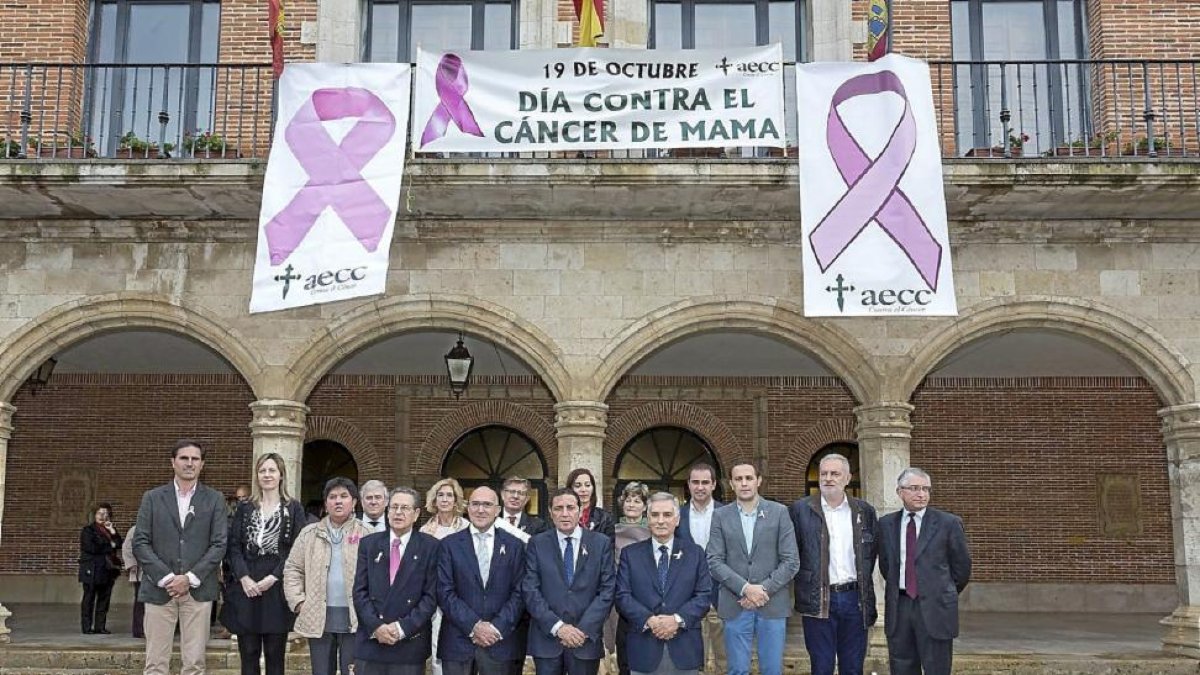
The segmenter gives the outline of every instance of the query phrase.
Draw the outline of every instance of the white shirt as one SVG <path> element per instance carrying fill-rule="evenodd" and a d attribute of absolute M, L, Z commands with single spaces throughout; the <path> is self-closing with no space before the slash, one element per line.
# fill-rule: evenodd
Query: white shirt
<path fill-rule="evenodd" d="M 915 512 L 910 512 L 906 509 L 901 511 L 900 526 L 899 583 L 903 586 L 905 578 L 906 568 L 905 564 L 907 553 L 907 546 L 906 535 L 908 523 L 910 519 L 909 513 L 916 513 L 916 535 L 919 541 L 920 534 L 926 509 L 922 509 Z"/>
<path fill-rule="evenodd" d="M 710 536 L 712 517 L 715 510 L 715 503 L 710 499 L 707 509 L 703 511 L 697 510 L 693 502 L 688 503 L 689 530 L 693 541 L 704 550 L 706 548 Z"/>
<path fill-rule="evenodd" d="M 372 521 L 371 517 L 364 513 L 361 520 L 367 527 L 372 529 L 372 532 L 383 532 L 387 527 L 386 511 L 385 513 L 380 515 L 376 520 L 376 524 L 372 525 L 371 521 Z"/>
<path fill-rule="evenodd" d="M 199 482 L 193 483 L 192 488 L 186 492 L 182 491 L 179 484 L 176 479 L 173 479 L 173 485 L 175 492 L 179 517 L 181 526 L 187 526 L 187 515 L 192 512 L 192 500 L 196 493 Z M 200 586 L 201 580 L 192 572 L 188 570 L 187 575 L 190 587 L 195 588 Z M 158 586 L 163 589 L 176 575 L 173 573 L 169 573 L 159 581 Z"/>
<path fill-rule="evenodd" d="M 472 548 L 476 549 L 480 534 L 485 534 L 488 542 L 492 550 L 493 556 L 495 553 L 496 535 L 497 529 L 497 523 L 493 523 L 492 526 L 485 530 L 480 530 L 472 525 L 469 528 L 471 535 Z"/>
<path fill-rule="evenodd" d="M 831 585 L 857 581 L 857 576 L 853 533 L 852 514 L 848 497 L 843 497 L 842 503 L 837 507 L 832 507 L 822 496 L 821 503 L 829 536 L 829 561 L 828 572 Z"/>

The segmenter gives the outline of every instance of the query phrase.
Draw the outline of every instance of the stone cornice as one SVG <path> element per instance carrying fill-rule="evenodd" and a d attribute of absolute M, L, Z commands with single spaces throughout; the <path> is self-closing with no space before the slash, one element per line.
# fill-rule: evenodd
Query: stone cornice
<path fill-rule="evenodd" d="M 515 233 L 545 236 L 546 219 L 590 239 L 637 233 L 644 237 L 671 240 L 707 238 L 780 240 L 796 236 L 799 212 L 796 163 L 789 160 L 563 160 L 423 159 L 409 161 L 398 237 L 433 237 L 446 232 L 445 221 L 455 221 L 453 237 L 470 237 L 475 223 L 485 228 L 498 222 Z M 1200 161 L 1001 161 L 948 160 L 944 166 L 948 212 L 960 235 L 988 239 L 1039 236 L 1049 239 L 1155 236 L 1144 231 L 1150 221 L 1179 221 L 1163 236 L 1191 238 L 1200 208 Z M 4 161 L 0 163 L 0 219 L 17 222 L 0 224 L 0 237 L 30 236 L 29 228 L 59 228 L 60 235 L 84 238 L 116 227 L 149 230 L 125 235 L 195 234 L 211 221 L 233 221 L 241 227 L 212 227 L 206 236 L 253 241 L 261 196 L 264 162 L 68 162 Z M 1052 231 L 1028 234 L 1029 222 L 1056 221 Z M 111 223 L 126 219 L 154 223 L 149 226 Z M 986 221 L 983 231 L 969 224 Z"/>

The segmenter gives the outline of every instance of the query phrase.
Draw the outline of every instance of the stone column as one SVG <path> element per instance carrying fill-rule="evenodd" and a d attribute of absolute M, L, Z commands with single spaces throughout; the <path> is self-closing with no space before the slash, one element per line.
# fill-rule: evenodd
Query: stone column
<path fill-rule="evenodd" d="M 564 401 L 555 405 L 558 446 L 558 483 L 564 486 L 568 475 L 574 468 L 585 468 L 591 470 L 596 479 L 595 493 L 598 503 L 603 503 L 605 493 L 603 485 L 605 473 L 603 465 L 603 448 L 607 423 L 607 405 L 599 402 L 583 401 Z"/>
<path fill-rule="evenodd" d="M 811 15 L 811 33 L 810 54 L 813 61 L 847 61 L 851 59 L 853 50 L 855 24 L 851 18 L 851 3 L 844 0 L 814 0 L 810 3 Z"/>
<path fill-rule="evenodd" d="M 253 443 L 253 460 L 264 454 L 274 452 L 283 457 L 286 467 L 288 492 L 295 498 L 300 499 L 302 457 L 303 447 L 306 431 L 306 418 L 310 410 L 304 403 L 285 400 L 264 399 L 251 403 L 252 419 L 250 426 Z"/>
<path fill-rule="evenodd" d="M 649 28 L 648 3 L 643 0 L 612 0 L 609 6 L 609 15 L 605 24 L 605 41 L 613 48 L 645 49 L 648 42 Z"/>
<path fill-rule="evenodd" d="M 895 489 L 896 479 L 901 472 L 910 465 L 911 416 L 914 406 L 903 402 L 880 402 L 860 406 L 854 409 L 857 420 L 856 428 L 859 450 L 859 469 L 863 498 L 876 507 L 879 517 L 902 507 Z M 877 573 L 875 581 L 877 610 L 880 618 L 870 632 L 869 645 L 875 649 L 886 649 L 886 637 L 883 631 L 885 595 L 881 575 Z"/>
<path fill-rule="evenodd" d="M 359 3 L 347 2 L 340 0 L 317 0 L 317 25 L 316 62 L 352 63 L 361 61 L 362 9 Z"/>
<path fill-rule="evenodd" d="M 1167 453 L 1175 561 L 1175 573 L 1179 596 L 1179 605 L 1173 613 L 1159 622 L 1166 627 L 1163 642 L 1164 651 L 1192 658 L 1200 658 L 1200 403 L 1195 402 L 1159 410 Z"/>
<path fill-rule="evenodd" d="M 8 443 L 14 429 L 12 421 L 16 408 L 8 403 L 0 402 L 0 528 L 2 528 L 6 478 L 6 470 L 8 447 Z M 6 643 L 10 641 L 11 629 L 7 628 L 6 621 L 12 614 L 0 603 L 0 643 Z"/>

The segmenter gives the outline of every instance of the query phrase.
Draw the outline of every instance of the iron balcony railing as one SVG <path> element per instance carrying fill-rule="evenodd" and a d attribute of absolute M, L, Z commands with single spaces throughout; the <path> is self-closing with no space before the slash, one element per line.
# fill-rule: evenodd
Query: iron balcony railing
<path fill-rule="evenodd" d="M 275 87 L 268 64 L 9 64 L 0 64 L 0 159 L 64 160 L 117 159 L 170 161 L 192 159 L 263 159 L 268 156 L 274 123 Z M 1200 158 L 1200 60 L 1119 60 L 933 61 L 930 66 L 942 151 L 945 158 L 1007 159 Z M 795 156 L 794 140 L 788 148 L 768 150 L 730 147 L 660 151 L 497 153 L 488 157 L 545 160 L 591 157 L 639 160 L 670 158 L 746 159 Z M 785 76 L 788 139 L 796 137 L 791 100 L 795 90 L 795 64 L 789 64 Z"/>

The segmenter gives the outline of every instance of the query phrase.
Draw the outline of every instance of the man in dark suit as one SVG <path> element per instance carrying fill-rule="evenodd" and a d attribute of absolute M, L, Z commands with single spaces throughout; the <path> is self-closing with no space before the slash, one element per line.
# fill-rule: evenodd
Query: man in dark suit
<path fill-rule="evenodd" d="M 603 623 L 612 609 L 615 585 L 615 568 L 612 543 L 608 536 L 579 527 L 581 505 L 577 494 L 564 487 L 554 492 L 551 498 L 551 515 L 555 527 L 531 538 L 526 549 L 526 572 L 522 585 L 524 599 L 532 620 L 527 649 L 534 658 L 536 675 L 596 675 L 604 650 L 602 640 Z"/>
<path fill-rule="evenodd" d="M 699 462 L 690 466 L 688 482 L 689 501 L 682 507 L 679 525 L 676 529 L 676 536 L 683 540 L 697 544 L 702 550 L 706 549 L 710 534 L 713 514 L 724 504 L 713 497 L 718 485 L 718 473 L 709 463 Z M 712 610 L 704 619 L 704 639 L 706 651 L 705 672 L 716 672 L 718 662 L 724 658 L 723 625 L 716 612 L 717 592 L 712 593 Z"/>
<path fill-rule="evenodd" d="M 353 599 L 358 621 L 355 651 L 357 675 L 423 675 L 432 650 L 432 617 L 436 609 L 437 556 L 439 544 L 434 537 L 412 530 L 420 512 L 418 494 L 410 488 L 397 488 L 391 491 L 387 514 L 389 531 L 365 536 L 359 546 L 353 593 Z"/>
<path fill-rule="evenodd" d="M 510 477 L 505 480 L 502 488 L 503 504 L 503 512 L 502 517 L 507 525 L 520 531 L 531 537 L 547 529 L 547 524 L 541 519 L 526 512 L 526 507 L 529 501 L 531 486 L 529 480 L 521 477 Z"/>
<path fill-rule="evenodd" d="M 889 653 L 889 670 L 894 675 L 947 675 L 951 673 L 953 640 L 958 634 L 958 594 L 969 584 L 971 561 L 962 520 L 957 516 L 928 506 L 931 494 L 931 477 L 919 468 L 907 468 L 899 475 L 897 491 L 905 508 L 878 520 L 879 563 L 885 582 L 885 627 Z"/>
<path fill-rule="evenodd" d="M 669 493 L 659 492 L 650 497 L 647 512 L 651 539 L 626 546 L 622 551 L 617 580 L 616 605 L 628 628 L 625 648 L 631 673 L 661 675 L 684 674 L 694 675 L 704 664 L 703 619 L 711 608 L 711 581 L 705 553 L 698 545 L 673 535 L 679 522 L 679 509 L 675 497 Z"/>
<path fill-rule="evenodd" d="M 218 570 L 226 550 L 227 523 L 224 498 L 220 492 L 199 483 L 198 479 L 204 464 L 204 449 L 197 441 L 179 440 L 172 451 L 173 482 L 150 490 L 143 495 L 138 513 L 132 551 L 143 574 L 138 596 L 145 605 L 144 631 L 146 638 L 146 655 L 144 671 L 147 675 L 168 673 L 176 624 L 180 629 L 181 674 L 203 673 L 212 604 L 216 599 L 219 587 Z"/>
<path fill-rule="evenodd" d="M 443 612 L 438 649 L 444 675 L 507 675 L 525 656 L 526 636 L 518 631 L 525 610 L 520 587 L 526 569 L 524 544 L 515 536 L 497 527 L 496 520 L 500 509 L 497 494 L 492 488 L 484 486 L 473 490 L 468 502 L 469 527 L 445 538 L 441 543 L 438 558 L 438 600 Z"/>

